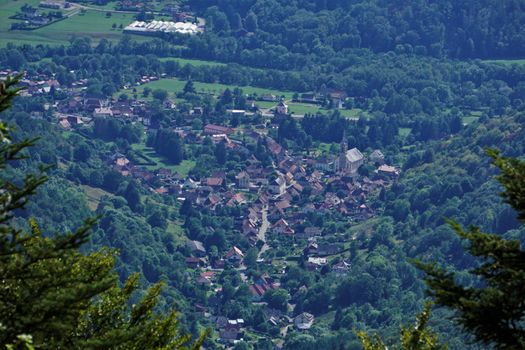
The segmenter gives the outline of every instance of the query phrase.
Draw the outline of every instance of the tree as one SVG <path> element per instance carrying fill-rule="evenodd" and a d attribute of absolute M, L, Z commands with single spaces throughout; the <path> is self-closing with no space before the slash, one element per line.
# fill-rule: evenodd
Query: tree
<path fill-rule="evenodd" d="M 245 25 L 246 29 L 250 32 L 256 32 L 258 28 L 258 20 L 256 15 L 251 11 L 247 14 L 247 16 L 245 20 Z"/>
<path fill-rule="evenodd" d="M 166 90 L 162 89 L 157 89 L 152 92 L 153 99 L 154 98 L 162 102 L 166 100 L 168 97 L 168 93 Z"/>
<path fill-rule="evenodd" d="M 252 268 L 256 266 L 258 254 L 258 250 L 256 248 L 252 247 L 247 252 L 243 260 L 243 263 L 248 267 L 252 267 Z"/>
<path fill-rule="evenodd" d="M 123 195 L 126 199 L 130 208 L 134 211 L 138 211 L 137 210 L 140 206 L 141 202 L 141 198 L 139 190 L 137 185 L 134 181 L 130 181 Z"/>
<path fill-rule="evenodd" d="M 185 94 L 190 93 L 195 93 L 196 91 L 192 80 L 188 80 L 185 85 L 183 89 L 183 91 Z"/>
<path fill-rule="evenodd" d="M 416 265 L 426 273 L 426 282 L 430 289 L 430 293 L 436 300 L 438 304 L 448 307 L 455 311 L 456 321 L 466 330 L 472 333 L 479 342 L 501 349 L 525 349 L 525 326 L 523 322 L 525 315 L 525 251 L 520 248 L 520 243 L 515 240 L 506 240 L 497 235 L 484 233 L 477 227 L 471 227 L 465 231 L 456 221 L 448 220 L 458 236 L 468 241 L 467 251 L 473 256 L 481 259 L 480 264 L 468 271 L 482 282 L 475 286 L 466 286 L 457 282 L 456 274 L 445 270 L 433 264 L 416 261 Z M 525 162 L 517 159 L 501 157 L 497 151 L 491 150 L 487 153 L 493 158 L 495 164 L 502 172 L 497 178 L 503 186 L 502 198 L 518 213 L 518 219 L 525 223 Z"/>
<path fill-rule="evenodd" d="M 215 155 L 217 162 L 221 165 L 225 164 L 226 163 L 227 155 L 226 150 L 225 141 L 221 141 L 216 145 L 215 150 Z"/>
<path fill-rule="evenodd" d="M 267 302 L 270 307 L 283 311 L 287 311 L 288 301 L 290 297 L 287 291 L 283 289 L 279 288 L 277 289 L 271 290 L 265 293 L 263 299 Z"/>
<path fill-rule="evenodd" d="M 84 142 L 82 142 L 76 146 L 73 153 L 76 160 L 83 162 L 87 161 L 91 156 L 91 150 L 88 144 Z"/>
<path fill-rule="evenodd" d="M 0 180 L 0 278 L 2 282 L 0 289 L 0 343 L 11 348 L 64 349 L 137 349 L 198 348 L 202 342 L 203 336 L 193 345 L 189 344 L 189 336 L 179 334 L 175 311 L 165 315 L 154 312 L 162 285 L 158 283 L 149 289 L 141 300 L 131 306 L 130 299 L 138 287 L 138 275 L 132 275 L 123 287 L 119 287 L 118 278 L 114 271 L 115 253 L 107 249 L 87 254 L 80 253 L 80 247 L 89 239 L 89 233 L 96 220 L 89 219 L 76 231 L 64 234 L 44 235 L 34 219 L 28 219 L 26 229 L 18 222 L 14 224 L 15 215 L 24 209 L 35 192 L 47 179 L 44 173 L 26 175 L 22 181 L 11 182 L 2 176 Z M 9 128 L 0 121 L 0 170 L 4 171 L 12 161 L 24 158 L 23 151 L 34 144 L 35 140 L 12 141 Z M 12 99 L 20 89 L 14 87 L 18 80 L 9 78 L 0 84 L 0 113 L 10 106 Z"/>
<path fill-rule="evenodd" d="M 430 303 L 426 303 L 422 312 L 417 316 L 415 325 L 414 327 L 402 326 L 400 337 L 401 343 L 400 350 L 444 350 L 448 347 L 439 343 L 437 335 L 427 326 L 428 321 L 430 317 Z M 356 333 L 360 339 L 363 346 L 364 350 L 386 350 L 390 348 L 385 345 L 381 338 L 377 334 L 372 337 L 368 335 L 363 331 Z"/>

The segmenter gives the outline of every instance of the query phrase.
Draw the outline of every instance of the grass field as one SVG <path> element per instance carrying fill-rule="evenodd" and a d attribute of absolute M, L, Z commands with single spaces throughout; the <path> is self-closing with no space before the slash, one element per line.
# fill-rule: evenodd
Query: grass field
<path fill-rule="evenodd" d="M 184 160 L 178 165 L 173 165 L 168 163 L 164 157 L 160 156 L 151 148 L 142 143 L 133 144 L 132 148 L 136 151 L 141 153 L 154 161 L 157 165 L 146 166 L 147 170 L 152 170 L 157 169 L 162 167 L 169 169 L 173 172 L 179 173 L 182 177 L 186 177 L 191 169 L 195 166 L 195 161 L 191 160 Z"/>
<path fill-rule="evenodd" d="M 467 124 L 467 125 L 475 122 L 478 121 L 479 117 L 475 116 L 467 116 L 462 118 L 463 123 Z"/>
<path fill-rule="evenodd" d="M 327 114 L 331 114 L 334 110 L 325 109 L 317 105 L 301 103 L 290 102 L 286 104 L 288 104 L 290 112 L 296 115 L 314 114 L 318 113 Z M 357 120 L 362 112 L 366 117 L 370 117 L 367 112 L 360 109 L 353 108 L 355 109 L 340 109 L 338 110 L 341 115 L 348 118 L 348 119 L 352 119 Z"/>
<path fill-rule="evenodd" d="M 88 203 L 89 208 L 94 211 L 97 209 L 99 203 L 101 198 L 104 196 L 108 196 L 112 197 L 114 195 L 110 193 L 99 188 L 93 187 L 86 185 L 82 185 L 82 187 L 85 193 Z"/>
<path fill-rule="evenodd" d="M 122 38 L 122 31 L 118 29 L 112 29 L 113 24 L 126 26 L 134 20 L 134 14 L 113 13 L 111 17 L 107 18 L 105 12 L 88 10 L 83 14 L 78 13 L 70 17 L 44 27 L 30 31 L 10 30 L 11 24 L 18 21 L 8 18 L 17 12 L 23 4 L 28 4 L 35 7 L 39 5 L 39 0 L 0 0 L 0 46 L 4 46 L 10 42 L 17 44 L 67 44 L 74 37 L 79 37 L 86 36 L 92 38 L 94 43 L 98 42 L 100 39 L 105 38 L 111 41 L 117 41 Z M 131 36 L 137 41 L 152 40 L 149 37 L 137 36 Z"/>
<path fill-rule="evenodd" d="M 496 63 L 510 66 L 515 64 L 518 65 L 525 65 L 525 59 L 512 59 L 508 60 L 486 60 L 483 62 L 492 63 Z"/>
<path fill-rule="evenodd" d="M 218 95 L 223 91 L 228 88 L 232 90 L 238 87 L 242 89 L 245 94 L 251 94 L 255 93 L 259 95 L 266 93 L 271 93 L 279 96 L 283 95 L 286 98 L 291 98 L 294 92 L 288 92 L 254 87 L 250 86 L 242 86 L 228 85 L 216 83 L 210 83 L 194 82 L 194 86 L 197 92 L 204 93 L 209 93 L 214 95 Z M 170 98 L 175 96 L 174 95 L 178 92 L 182 91 L 187 81 L 176 79 L 162 79 L 136 87 L 138 93 L 140 95 L 146 86 L 153 90 L 158 89 L 166 90 L 170 94 Z"/>
<path fill-rule="evenodd" d="M 317 105 L 311 104 L 298 103 L 292 102 L 288 102 L 288 109 L 290 113 L 297 115 L 303 115 L 308 113 L 311 114 L 315 114 L 320 111 L 321 111 L 321 107 Z"/>
<path fill-rule="evenodd" d="M 181 65 L 185 65 L 187 64 L 198 67 L 203 66 L 224 66 L 227 64 L 221 62 L 209 61 L 194 59 L 175 58 L 169 57 L 162 57 L 164 58 L 159 58 L 159 61 L 164 62 L 172 61 L 177 62 Z"/>
<path fill-rule="evenodd" d="M 403 137 L 405 137 L 409 135 L 411 131 L 411 128 L 399 128 L 399 135 Z"/>

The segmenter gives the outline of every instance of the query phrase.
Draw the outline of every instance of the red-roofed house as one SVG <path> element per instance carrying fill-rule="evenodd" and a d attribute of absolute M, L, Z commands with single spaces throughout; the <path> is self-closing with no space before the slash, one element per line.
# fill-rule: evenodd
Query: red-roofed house
<path fill-rule="evenodd" d="M 236 266 L 238 266 L 242 263 L 244 256 L 243 252 L 238 248 L 234 246 L 226 253 L 226 259 L 231 263 Z"/>
<path fill-rule="evenodd" d="M 207 124 L 204 128 L 204 133 L 210 135 L 218 135 L 223 134 L 228 135 L 233 133 L 233 129 L 226 127 L 218 125 L 211 124 Z"/>

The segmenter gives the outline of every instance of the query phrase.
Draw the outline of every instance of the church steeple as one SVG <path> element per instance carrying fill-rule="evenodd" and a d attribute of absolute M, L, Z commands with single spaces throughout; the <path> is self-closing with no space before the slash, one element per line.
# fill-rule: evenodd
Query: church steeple
<path fill-rule="evenodd" d="M 346 155 L 346 153 L 348 149 L 348 141 L 346 133 L 346 129 L 345 131 L 344 129 L 342 139 L 340 144 L 340 148 L 341 154 Z"/>

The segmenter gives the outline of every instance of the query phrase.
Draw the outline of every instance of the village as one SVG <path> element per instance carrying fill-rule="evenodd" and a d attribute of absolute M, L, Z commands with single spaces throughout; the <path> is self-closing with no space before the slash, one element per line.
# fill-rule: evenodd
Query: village
<path fill-rule="evenodd" d="M 119 152 L 107 156 L 107 164 L 123 176 L 136 179 L 153 195 L 174 197 L 180 204 L 189 203 L 198 210 L 202 209 L 213 213 L 218 207 L 240 207 L 241 216 L 235 218 L 236 234 L 256 250 L 255 264 L 267 267 L 266 272 L 256 277 L 247 275 L 246 251 L 234 244 L 218 256 L 211 257 L 202 241 L 188 239 L 181 249 L 186 255 L 186 267 L 193 271 L 195 283 L 206 289 L 210 295 L 208 305 L 195 304 L 195 311 L 205 316 L 215 326 L 220 341 L 229 346 L 242 339 L 247 328 L 243 319 L 229 319 L 218 312 L 223 288 L 217 276 L 225 269 L 237 270 L 243 283 L 248 287 L 253 303 L 264 304 L 266 293 L 280 288 L 280 279 L 291 263 L 313 272 L 331 273 L 342 276 L 347 274 L 350 264 L 345 258 L 349 256 L 350 243 L 360 238 L 356 235 L 344 235 L 313 224 L 307 217 L 311 214 L 336 217 L 349 227 L 373 218 L 379 209 L 373 206 L 370 199 L 391 186 L 399 174 L 399 169 L 386 163 L 384 154 L 378 149 L 364 155 L 358 148 L 348 149 L 348 139 L 345 131 L 335 154 L 295 152 L 286 149 L 269 135 L 269 131 L 276 128 L 278 121 L 289 116 L 287 103 L 274 97 L 275 106 L 264 111 L 228 110 L 227 115 L 237 114 L 242 117 L 259 115 L 265 123 L 238 127 L 208 123 L 197 129 L 192 128 L 194 120 L 202 117 L 204 112 L 202 106 L 195 106 L 184 113 L 183 125 L 173 125 L 172 130 L 188 145 L 210 142 L 215 145 L 222 143 L 228 152 L 242 154 L 246 160 L 241 170 L 216 169 L 202 177 L 184 176 L 161 165 L 155 169 L 147 168 Z M 67 98 L 53 104 L 45 104 L 44 111 L 32 112 L 31 117 L 37 119 L 49 118 L 65 131 L 81 131 L 90 127 L 95 119 L 113 119 L 142 124 L 146 131 L 152 127 L 150 107 L 146 101 L 133 99 L 119 100 L 90 97 L 85 94 L 85 80 L 74 82 L 71 89 L 64 88 L 52 77 L 26 75 L 22 83 L 25 88 L 23 95 L 42 96 L 57 93 L 66 94 Z M 280 329 L 283 337 L 290 326 L 299 331 L 308 331 L 315 322 L 314 316 L 308 312 L 294 313 L 293 294 L 304 293 L 307 287 L 303 285 L 296 290 L 285 291 L 291 296 L 289 305 L 283 310 L 267 307 L 265 312 L 270 323 Z M 263 144 L 270 155 L 270 162 L 261 162 L 250 149 Z M 294 255 L 282 257 L 275 253 L 281 245 L 290 246 Z M 167 99 L 161 104 L 164 110 L 177 110 L 177 104 Z M 365 165 L 376 170 L 364 177 L 359 171 Z M 0 71 L 0 79 L 16 72 Z M 143 81 L 151 81 L 157 77 L 143 77 Z M 257 101 L 247 102 L 254 106 Z"/>

